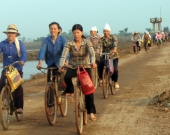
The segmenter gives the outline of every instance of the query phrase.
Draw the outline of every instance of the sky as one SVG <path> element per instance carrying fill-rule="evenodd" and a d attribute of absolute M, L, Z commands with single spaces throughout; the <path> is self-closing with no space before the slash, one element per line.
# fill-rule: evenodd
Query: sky
<path fill-rule="evenodd" d="M 53 21 L 57 22 L 62 26 L 63 32 L 67 32 L 72 29 L 73 25 L 78 23 L 82 25 L 84 33 L 89 33 L 91 27 L 96 26 L 98 29 L 99 33 L 102 33 L 105 23 L 109 24 L 111 28 L 111 33 L 117 33 L 121 30 L 124 30 L 124 28 L 128 28 L 128 32 L 132 32 L 136 31 L 143 32 L 147 30 L 144 28 L 152 28 L 152 24 L 150 22 L 150 18 L 160 17 L 160 7 L 161 9 L 161 16 L 163 20 L 161 27 L 170 26 L 170 9 L 169 11 L 170 0 L 1 0 L 0 9 L 1 16 L 0 23 L 0 42 L 7 36 L 2 32 L 6 30 L 9 24 L 16 24 L 21 35 L 20 37 L 24 37 L 28 38 L 35 39 L 39 37 L 45 37 L 49 32 L 48 25 Z"/>

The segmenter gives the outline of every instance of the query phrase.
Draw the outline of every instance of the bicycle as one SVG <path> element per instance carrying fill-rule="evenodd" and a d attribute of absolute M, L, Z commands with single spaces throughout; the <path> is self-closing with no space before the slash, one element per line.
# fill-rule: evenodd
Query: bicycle
<path fill-rule="evenodd" d="M 20 114 L 16 112 L 16 110 L 14 102 L 15 99 L 13 97 L 15 96 L 13 96 L 15 91 L 13 92 L 11 92 L 11 88 L 7 79 L 6 77 L 5 81 L 5 85 L 2 89 L 0 97 L 0 119 L 1 125 L 4 130 L 7 130 L 9 126 L 10 116 L 11 114 L 12 116 L 14 112 L 17 120 L 17 121 L 21 121 L 23 118 L 23 113 L 20 113 Z M 6 74 L 8 71 L 9 66 L 13 66 L 14 64 L 19 63 L 19 61 L 15 61 L 15 62 L 7 66 L 0 67 L 1 68 L 5 68 L 6 70 Z"/>
<path fill-rule="evenodd" d="M 80 84 L 78 77 L 77 75 L 76 79 L 77 77 L 77 85 L 75 91 L 74 90 L 75 96 L 75 114 L 76 126 L 78 134 L 82 134 L 83 130 L 83 125 L 86 125 L 87 123 L 87 112 L 85 102 L 85 97 L 82 92 Z M 79 68 L 75 68 L 71 66 L 63 66 L 63 68 L 69 68 L 78 70 L 77 69 Z M 88 65 L 92 65 L 90 64 L 85 64 Z M 83 67 L 81 66 L 80 66 L 78 67 Z M 73 78 L 75 78 L 74 76 Z"/>
<path fill-rule="evenodd" d="M 107 99 L 108 95 L 108 91 L 110 90 L 112 95 L 116 94 L 115 93 L 115 91 L 113 91 L 112 86 L 112 82 L 111 75 L 113 74 L 109 73 L 109 72 L 107 64 L 107 59 L 108 61 L 109 57 L 112 53 L 100 53 L 100 55 L 104 55 L 104 62 L 105 60 L 104 65 L 102 76 L 102 85 L 103 95 L 104 99 Z"/>
<path fill-rule="evenodd" d="M 136 43 L 137 42 L 133 42 L 133 47 L 135 51 L 136 56 L 139 52 L 139 48 Z"/>
<path fill-rule="evenodd" d="M 149 39 L 147 40 L 145 40 L 144 42 L 144 46 L 146 53 L 151 47 L 151 40 Z"/>
<path fill-rule="evenodd" d="M 162 45 L 162 40 L 161 39 L 157 39 L 157 43 L 159 50 Z"/>
<path fill-rule="evenodd" d="M 67 99 L 62 93 L 62 91 L 58 90 L 59 73 L 57 71 L 57 74 L 53 75 L 53 70 L 57 69 L 57 67 L 43 68 L 42 66 L 41 69 L 48 70 L 50 71 L 50 82 L 47 82 L 45 90 L 45 110 L 47 119 L 50 125 L 52 126 L 56 123 L 57 117 L 57 113 L 58 107 L 60 108 L 60 112 L 63 117 L 65 117 L 67 114 L 68 103 Z M 56 81 L 53 81 L 54 80 Z"/>

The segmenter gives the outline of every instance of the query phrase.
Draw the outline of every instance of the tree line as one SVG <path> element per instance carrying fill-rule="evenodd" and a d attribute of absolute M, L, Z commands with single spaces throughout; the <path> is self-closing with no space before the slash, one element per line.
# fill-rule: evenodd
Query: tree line
<path fill-rule="evenodd" d="M 20 37 L 18 38 L 24 42 L 42 42 L 42 40 L 46 37 L 39 37 L 35 39 L 28 38 L 24 37 Z M 120 36 L 129 36 L 133 34 L 132 32 L 128 32 L 128 28 L 123 28 L 125 29 L 121 30 L 117 33 L 115 33 L 115 35 Z M 73 40 L 72 32 L 70 29 L 69 32 L 62 32 L 62 34 L 69 42 L 69 40 Z M 169 32 L 169 27 L 167 26 L 163 28 L 163 32 Z M 149 28 L 146 28 L 146 32 L 147 31 L 152 34 L 153 29 Z M 84 33 L 84 36 L 88 37 L 89 35 L 90 34 Z M 49 32 L 47 35 L 48 36 L 50 36 Z"/>

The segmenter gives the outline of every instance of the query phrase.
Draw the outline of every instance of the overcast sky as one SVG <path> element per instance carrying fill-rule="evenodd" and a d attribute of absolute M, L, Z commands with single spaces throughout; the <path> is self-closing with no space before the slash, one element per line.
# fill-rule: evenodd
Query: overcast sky
<path fill-rule="evenodd" d="M 82 25 L 84 30 L 87 34 L 92 26 L 97 26 L 99 33 L 102 33 L 103 28 L 106 22 L 110 25 L 112 33 L 117 33 L 127 27 L 129 32 L 139 31 L 142 32 L 146 31 L 145 28 L 153 28 L 150 22 L 150 18 L 160 17 L 160 6 L 161 8 L 161 15 L 163 19 L 162 27 L 169 26 L 170 28 L 170 12 L 169 8 L 170 4 L 170 0 L 1 0 L 0 9 L 1 16 L 0 23 L 0 42 L 7 36 L 1 32 L 7 29 L 8 24 L 13 23 L 17 25 L 20 33 L 21 33 L 21 37 L 32 38 L 34 39 L 38 37 L 46 36 L 49 32 L 48 26 L 51 22 L 55 21 L 59 23 L 62 27 L 63 31 L 67 32 L 71 29 L 74 24 L 78 23 Z"/>

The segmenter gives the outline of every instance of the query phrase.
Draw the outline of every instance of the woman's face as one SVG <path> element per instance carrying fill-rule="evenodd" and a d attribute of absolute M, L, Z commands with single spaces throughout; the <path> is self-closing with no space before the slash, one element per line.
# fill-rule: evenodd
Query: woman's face
<path fill-rule="evenodd" d="M 97 31 L 90 31 L 91 36 L 96 36 L 97 35 Z"/>
<path fill-rule="evenodd" d="M 61 30 L 57 28 L 59 27 L 55 24 L 54 24 L 50 26 L 49 30 L 52 37 L 57 36 L 60 31 Z"/>
<path fill-rule="evenodd" d="M 73 31 L 73 34 L 74 40 L 80 40 L 82 38 L 83 32 L 77 29 Z"/>
<path fill-rule="evenodd" d="M 14 41 L 16 36 L 16 33 L 14 32 L 8 32 L 7 35 L 8 40 L 10 41 Z"/>
<path fill-rule="evenodd" d="M 110 31 L 108 30 L 104 30 L 103 32 L 105 37 L 110 37 Z"/>

